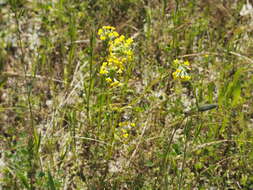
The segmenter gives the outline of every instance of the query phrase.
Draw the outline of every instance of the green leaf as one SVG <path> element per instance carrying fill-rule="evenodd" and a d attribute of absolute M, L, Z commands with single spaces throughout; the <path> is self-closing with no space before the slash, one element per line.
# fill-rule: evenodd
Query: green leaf
<path fill-rule="evenodd" d="M 232 93 L 233 98 L 232 105 L 233 107 L 237 105 L 241 102 L 242 99 L 241 94 L 241 87 L 240 83 L 237 83 L 235 87 L 234 86 L 233 95 Z"/>
<path fill-rule="evenodd" d="M 49 170 L 48 173 L 48 182 L 47 183 L 50 190 L 56 190 L 55 184 L 52 176 Z"/>
<path fill-rule="evenodd" d="M 206 105 L 199 106 L 198 111 L 202 112 L 210 110 L 218 107 L 218 105 L 216 104 L 204 104 Z"/>
<path fill-rule="evenodd" d="M 20 180 L 24 186 L 28 189 L 30 188 L 29 185 L 28 181 L 26 176 L 25 176 L 21 173 L 18 172 L 17 175 Z"/>

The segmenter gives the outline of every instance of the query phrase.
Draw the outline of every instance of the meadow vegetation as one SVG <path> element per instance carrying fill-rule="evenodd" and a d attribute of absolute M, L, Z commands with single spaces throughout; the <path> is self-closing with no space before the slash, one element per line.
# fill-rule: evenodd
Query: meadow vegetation
<path fill-rule="evenodd" d="M 93 190 L 111 189 L 120 190 L 186 190 L 253 189 L 253 53 L 253 9 L 249 0 L 0 0 L 0 190 L 36 189 Z"/>

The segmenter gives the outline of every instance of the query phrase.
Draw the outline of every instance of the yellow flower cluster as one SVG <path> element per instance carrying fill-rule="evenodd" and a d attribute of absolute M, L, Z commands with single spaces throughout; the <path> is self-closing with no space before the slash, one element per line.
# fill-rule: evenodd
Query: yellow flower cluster
<path fill-rule="evenodd" d="M 109 26 L 103 26 L 102 28 L 98 30 L 98 35 L 100 36 L 100 40 L 104 40 L 111 39 L 118 37 L 120 35 L 115 31 L 115 27 Z"/>
<path fill-rule="evenodd" d="M 127 138 L 129 137 L 129 133 L 128 132 L 129 128 L 134 127 L 137 125 L 135 123 L 125 122 L 120 122 L 119 125 L 121 132 L 122 137 Z"/>
<path fill-rule="evenodd" d="M 174 66 L 175 64 L 177 68 L 175 72 L 172 73 L 174 79 L 179 79 L 185 81 L 187 81 L 191 79 L 191 77 L 188 73 L 188 72 L 186 71 L 191 70 L 190 65 L 191 64 L 187 61 L 184 61 L 176 59 L 173 62 Z"/>
<path fill-rule="evenodd" d="M 100 68 L 100 74 L 105 76 L 106 78 L 106 82 L 110 84 L 111 87 L 115 87 L 123 85 L 122 84 L 122 83 L 118 81 L 114 76 L 122 74 L 125 69 L 125 64 L 128 62 L 132 61 L 133 57 L 133 50 L 132 48 L 133 40 L 132 38 L 128 38 L 126 39 L 124 35 L 120 35 L 116 32 L 114 27 L 110 26 L 103 26 L 102 28 L 98 30 L 98 36 L 99 34 L 101 40 L 109 42 L 108 43 L 108 55 L 106 61 L 102 63 L 102 65 Z"/>

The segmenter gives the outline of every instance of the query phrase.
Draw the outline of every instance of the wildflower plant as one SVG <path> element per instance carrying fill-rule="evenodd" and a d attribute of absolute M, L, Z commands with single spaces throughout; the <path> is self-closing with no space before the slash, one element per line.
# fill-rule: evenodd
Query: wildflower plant
<path fill-rule="evenodd" d="M 191 70 L 189 61 L 185 61 L 176 59 L 173 62 L 173 63 L 176 68 L 176 72 L 175 70 L 172 74 L 174 79 L 179 79 L 185 81 L 187 81 L 191 79 L 191 77 L 188 72 L 190 70 Z"/>
<path fill-rule="evenodd" d="M 110 26 L 103 26 L 102 28 L 98 30 L 98 36 L 99 34 L 101 40 L 106 42 L 108 49 L 108 55 L 106 59 L 107 60 L 103 62 L 99 72 L 100 74 L 101 75 L 105 77 L 105 81 L 109 84 L 110 87 L 115 87 L 122 86 L 123 83 L 120 80 L 123 73 L 126 69 L 126 65 L 133 60 L 133 39 L 131 38 L 127 38 L 123 35 L 120 35 L 116 32 L 114 27 Z"/>
<path fill-rule="evenodd" d="M 123 121 L 125 122 L 121 122 L 117 125 L 119 125 L 118 132 L 119 134 L 118 135 L 119 139 L 124 139 L 122 140 L 126 139 L 125 140 L 129 138 L 129 131 L 136 126 L 136 124 L 132 122 L 131 122 Z"/>

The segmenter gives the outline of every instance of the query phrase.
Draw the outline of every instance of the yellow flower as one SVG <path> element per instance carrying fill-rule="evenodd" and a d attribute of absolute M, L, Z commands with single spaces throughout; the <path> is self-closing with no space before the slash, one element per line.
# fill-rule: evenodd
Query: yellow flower
<path fill-rule="evenodd" d="M 116 37 L 120 36 L 119 35 L 117 32 L 113 32 L 113 36 Z"/>
<path fill-rule="evenodd" d="M 132 50 L 128 50 L 125 52 L 128 56 L 132 56 L 133 53 Z"/>
<path fill-rule="evenodd" d="M 128 38 L 126 41 L 126 45 L 128 46 L 132 44 L 133 43 L 133 39 L 132 38 Z"/>
<path fill-rule="evenodd" d="M 125 138 L 128 138 L 129 135 L 126 129 L 121 129 L 121 130 L 123 134 L 122 136 Z"/>
<path fill-rule="evenodd" d="M 111 87 L 115 87 L 122 86 L 122 83 L 121 83 L 115 79 L 114 82 L 113 81 L 110 85 Z"/>
<path fill-rule="evenodd" d="M 122 34 L 119 38 L 120 41 L 124 41 L 125 40 L 125 36 L 123 35 Z"/>
<path fill-rule="evenodd" d="M 108 77 L 104 80 L 106 80 L 106 82 L 111 83 L 112 81 L 112 79 Z"/>
<path fill-rule="evenodd" d="M 120 43 L 120 39 L 118 38 L 117 38 L 112 42 L 111 46 L 112 44 L 111 48 L 114 48 L 112 47 Z"/>
<path fill-rule="evenodd" d="M 101 35 L 103 32 L 103 30 L 101 29 L 98 30 L 98 35 Z"/>
<path fill-rule="evenodd" d="M 125 122 L 120 122 L 119 125 L 121 127 L 125 125 Z"/>
<path fill-rule="evenodd" d="M 175 72 L 172 73 L 174 74 L 172 74 L 174 79 L 180 78 L 180 74 L 182 71 L 182 70 L 178 68 L 178 70 L 177 68 Z"/>
<path fill-rule="evenodd" d="M 103 62 L 102 67 L 101 65 L 100 72 L 98 72 L 102 75 L 108 74 L 107 68 L 106 68 L 108 64 L 107 62 Z"/>
<path fill-rule="evenodd" d="M 106 41 L 106 37 L 104 36 L 100 36 L 100 39 L 104 41 L 105 39 Z"/>
<path fill-rule="evenodd" d="M 172 62 L 176 65 L 180 64 L 179 63 L 179 60 L 177 59 L 176 59 Z"/>
<path fill-rule="evenodd" d="M 129 134 L 127 133 L 125 133 L 122 135 L 124 138 L 128 138 Z"/>
<path fill-rule="evenodd" d="M 108 72 L 105 68 L 101 68 L 99 73 L 102 75 L 108 74 Z"/>
<path fill-rule="evenodd" d="M 116 32 L 112 32 L 107 35 L 112 38 L 113 37 L 117 37 L 118 35 L 118 33 Z"/>
<path fill-rule="evenodd" d="M 118 69 L 117 73 L 122 74 L 123 73 L 122 69 Z"/>
<path fill-rule="evenodd" d="M 182 79 L 186 80 L 190 80 L 192 78 L 189 76 L 184 76 L 184 78 Z"/>
<path fill-rule="evenodd" d="M 137 125 L 134 123 L 130 123 L 131 128 L 132 127 L 135 127 Z"/>
<path fill-rule="evenodd" d="M 108 64 L 107 62 L 103 62 L 102 67 L 106 67 Z"/>
<path fill-rule="evenodd" d="M 185 60 L 184 65 L 189 66 L 190 65 L 189 61 L 186 61 Z"/>
<path fill-rule="evenodd" d="M 103 26 L 102 28 L 106 30 L 115 30 L 115 27 L 109 26 Z"/>

